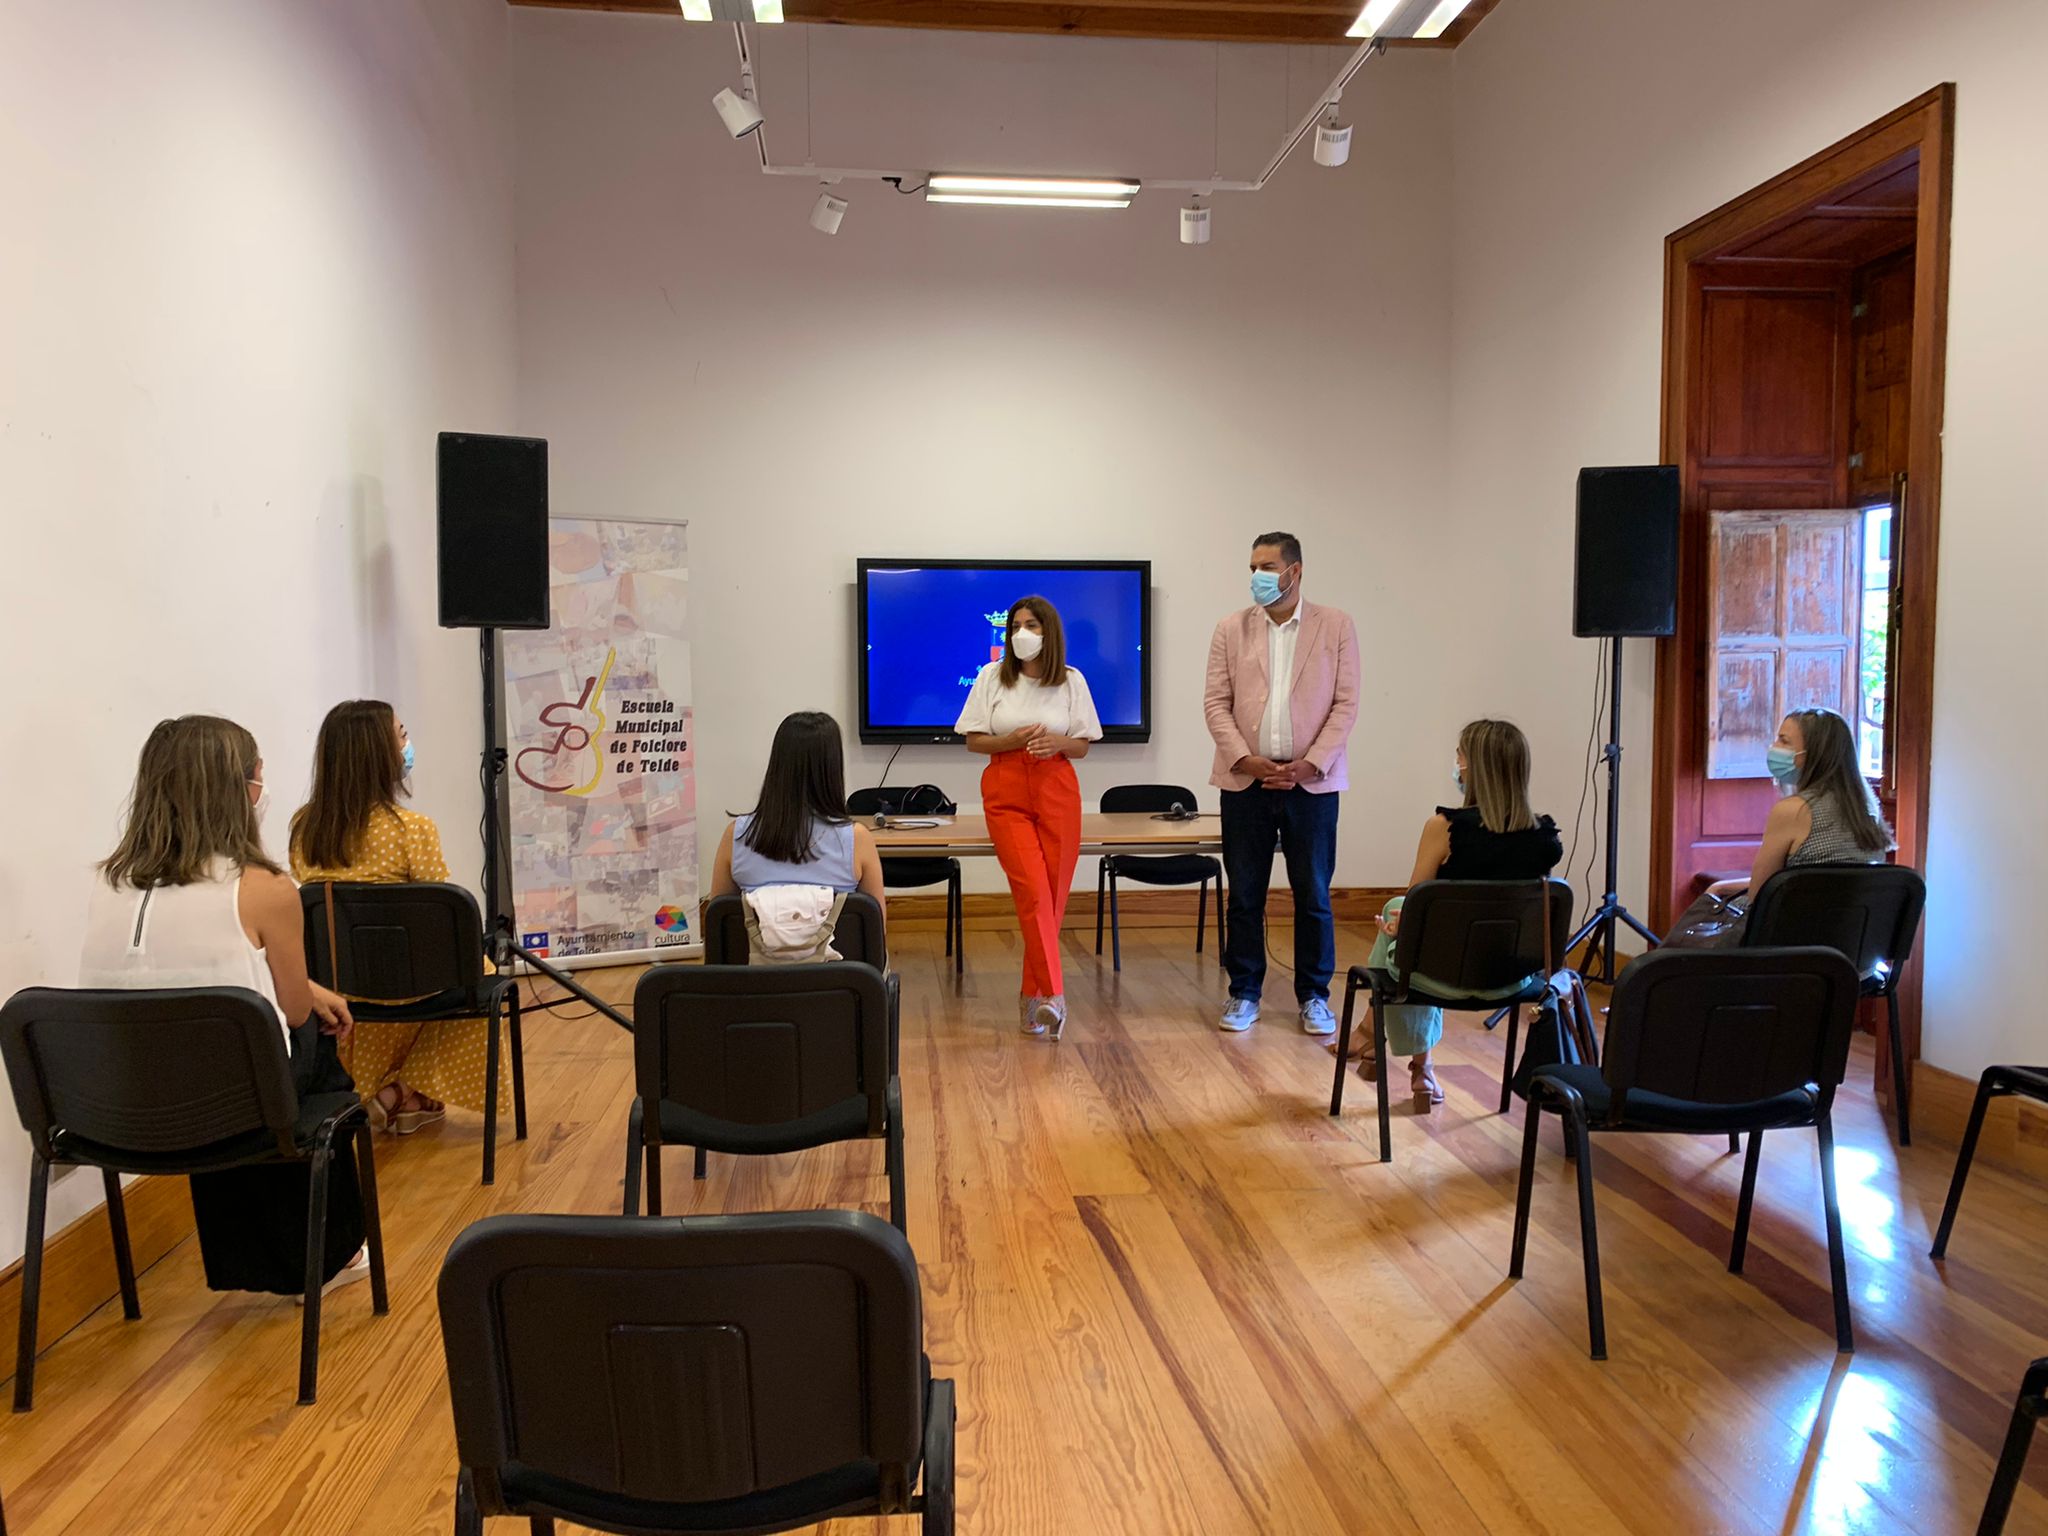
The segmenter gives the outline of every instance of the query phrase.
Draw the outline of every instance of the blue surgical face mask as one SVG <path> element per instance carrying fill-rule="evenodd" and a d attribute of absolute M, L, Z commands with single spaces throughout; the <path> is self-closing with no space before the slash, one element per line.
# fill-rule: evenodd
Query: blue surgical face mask
<path fill-rule="evenodd" d="M 402 746 L 402 763 L 404 772 L 408 777 L 414 772 L 416 759 L 414 746 L 409 739 Z"/>
<path fill-rule="evenodd" d="M 1269 608 L 1280 602 L 1286 594 L 1277 573 L 1261 570 L 1252 573 L 1250 587 L 1252 598 L 1257 605 L 1263 608 Z"/>
<path fill-rule="evenodd" d="M 1454 781 L 1458 794 L 1462 800 L 1467 794 L 1464 769 L 1454 765 Z"/>
<path fill-rule="evenodd" d="M 1766 753 L 1766 764 L 1771 777 L 1781 788 L 1789 790 L 1796 784 L 1799 772 L 1797 759 L 1801 755 L 1788 748 L 1773 745 Z"/>

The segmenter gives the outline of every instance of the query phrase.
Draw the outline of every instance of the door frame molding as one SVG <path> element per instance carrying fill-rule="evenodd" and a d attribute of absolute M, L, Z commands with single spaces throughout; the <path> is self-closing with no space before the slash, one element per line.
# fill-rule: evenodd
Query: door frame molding
<path fill-rule="evenodd" d="M 1686 468 L 1694 411 L 1690 346 L 1699 318 L 1690 301 L 1689 270 L 1775 226 L 1790 223 L 1843 187 L 1917 149 L 1919 164 L 1906 499 L 1901 541 L 1902 584 L 1895 695 L 1887 700 L 1893 741 L 1899 859 L 1920 869 L 1925 867 L 1933 710 L 1934 651 L 1955 101 L 1954 83 L 1944 83 L 1668 236 L 1665 245 L 1664 334 L 1660 441 L 1662 462 L 1681 465 L 1682 516 L 1690 523 L 1707 515 L 1703 497 Z M 1677 803 L 1688 714 L 1704 697 L 1706 658 L 1685 653 L 1683 625 L 1680 637 L 1659 641 L 1656 663 L 1651 881 L 1652 922 L 1661 929 L 1675 917 Z M 1902 976 L 1901 996 L 1906 1054 L 1919 1056 L 1920 967 L 1916 959 Z M 1880 1032 L 1878 1081 L 1887 1082 L 1888 1054 Z M 1691 542 L 1681 538 L 1681 593 L 1686 591 L 1684 565 Z"/>

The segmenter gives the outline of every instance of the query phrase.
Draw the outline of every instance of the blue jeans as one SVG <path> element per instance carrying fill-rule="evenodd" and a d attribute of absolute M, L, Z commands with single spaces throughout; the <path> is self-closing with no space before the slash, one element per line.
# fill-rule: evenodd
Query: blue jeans
<path fill-rule="evenodd" d="M 1294 959 L 1296 1000 L 1327 999 L 1334 966 L 1334 928 L 1329 891 L 1335 864 L 1338 794 L 1313 794 L 1302 788 L 1272 792 L 1256 785 L 1245 790 L 1222 792 L 1222 842 L 1228 884 L 1228 926 L 1225 962 L 1232 997 L 1259 999 L 1266 972 L 1265 912 L 1276 839 L 1284 857 L 1294 900 Z"/>

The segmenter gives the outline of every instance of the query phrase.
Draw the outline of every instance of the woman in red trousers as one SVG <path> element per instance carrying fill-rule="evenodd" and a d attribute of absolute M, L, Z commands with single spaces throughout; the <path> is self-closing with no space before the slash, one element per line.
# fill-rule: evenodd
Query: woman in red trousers
<path fill-rule="evenodd" d="M 1042 597 L 1028 596 L 1015 602 L 1008 613 L 1004 654 L 981 670 L 956 726 L 971 750 L 991 758 L 982 778 L 983 805 L 989 831 L 1017 907 L 1026 952 L 1019 1001 L 1023 1032 L 1058 1041 L 1067 1019 L 1058 939 L 1080 849 L 1080 794 L 1071 760 L 1084 756 L 1103 733 L 1087 683 L 1080 672 L 1066 664 L 1063 631 L 1057 610 Z"/>

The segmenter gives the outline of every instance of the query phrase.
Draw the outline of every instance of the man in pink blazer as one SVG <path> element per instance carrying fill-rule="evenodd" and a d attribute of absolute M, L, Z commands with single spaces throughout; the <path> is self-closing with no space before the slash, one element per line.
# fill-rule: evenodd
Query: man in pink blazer
<path fill-rule="evenodd" d="M 1276 839 L 1286 861 L 1295 911 L 1295 989 L 1302 1030 L 1319 1036 L 1335 1032 L 1328 997 L 1334 966 L 1334 929 L 1329 892 L 1335 861 L 1339 792 L 1347 788 L 1347 742 L 1358 713 L 1359 657 L 1355 625 L 1346 613 L 1301 600 L 1302 552 L 1294 535 L 1277 532 L 1259 536 L 1250 555 L 1253 605 L 1220 621 L 1211 640 L 1204 700 L 1206 721 L 1217 749 L 1210 782 L 1221 790 L 1224 861 L 1230 888 L 1225 960 L 1232 998 L 1219 1024 L 1225 1031 L 1247 1031 L 1258 1019 L 1266 966 L 1265 911 Z"/>

